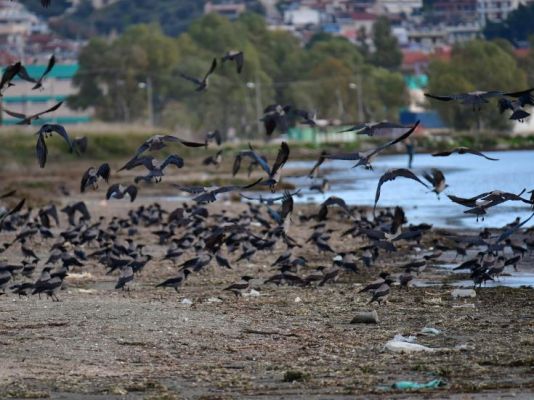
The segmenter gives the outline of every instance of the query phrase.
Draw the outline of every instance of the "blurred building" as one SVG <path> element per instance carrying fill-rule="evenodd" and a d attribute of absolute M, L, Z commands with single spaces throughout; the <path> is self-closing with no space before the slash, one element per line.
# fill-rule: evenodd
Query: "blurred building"
<path fill-rule="evenodd" d="M 235 19 L 241 14 L 245 12 L 247 8 L 244 1 L 232 0 L 213 0 L 206 2 L 204 8 L 204 14 L 215 13 L 224 16 L 230 19 Z"/>
<path fill-rule="evenodd" d="M 531 0 L 477 0 L 477 13 L 480 23 L 484 26 L 488 22 L 499 22 L 504 20 L 508 17 L 510 13 L 517 9 L 520 5 L 524 5 L 534 2 Z"/>
<path fill-rule="evenodd" d="M 73 78 L 78 69 L 78 64 L 56 64 L 46 79 L 42 90 L 32 90 L 32 84 L 18 79 L 14 81 L 15 85 L 6 90 L 0 101 L 2 102 L 2 107 L 17 112 L 21 112 L 25 114 L 33 114 L 45 110 L 60 101 L 65 101 L 69 96 L 77 93 L 77 89 L 73 85 Z M 73 124 L 90 122 L 92 118 L 92 110 L 77 111 L 70 109 L 65 102 L 62 107 L 50 115 L 46 115 L 38 121 L 39 123 L 48 122 L 53 122 L 63 124 Z M 26 65 L 29 75 L 33 77 L 39 77 L 46 68 L 46 64 Z M 2 125 L 14 125 L 18 120 L 3 113 L 2 120 Z"/>

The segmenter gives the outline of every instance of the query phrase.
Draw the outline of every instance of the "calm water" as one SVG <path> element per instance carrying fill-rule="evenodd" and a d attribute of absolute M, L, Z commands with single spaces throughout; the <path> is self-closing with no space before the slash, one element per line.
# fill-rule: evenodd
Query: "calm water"
<path fill-rule="evenodd" d="M 534 151 L 510 151 L 506 152 L 487 152 L 488 156 L 499 159 L 501 161 L 490 161 L 480 157 L 468 155 L 453 155 L 449 157 L 433 157 L 428 154 L 416 154 L 412 170 L 420 177 L 424 171 L 434 167 L 443 171 L 449 186 L 444 193 L 464 197 L 471 197 L 481 193 L 497 189 L 517 193 L 524 189 L 530 190 L 534 189 Z M 395 181 L 385 183 L 382 187 L 378 206 L 393 206 L 398 205 L 404 208 L 410 223 L 428 222 L 437 227 L 464 228 L 500 227 L 511 222 L 518 216 L 523 219 L 530 215 L 530 208 L 525 203 L 510 202 L 496 207 L 490 210 L 484 221 L 477 222 L 474 216 L 463 214 L 465 208 L 452 202 L 443 194 L 438 198 L 417 182 L 399 177 Z M 311 179 L 294 177 L 284 178 L 307 191 L 297 202 L 321 202 L 332 194 L 341 197 L 350 205 L 373 205 L 376 188 L 379 178 L 389 168 L 407 168 L 407 156 L 403 155 L 381 156 L 374 163 L 374 171 L 368 171 L 361 168 L 352 169 L 353 162 L 341 161 L 328 161 L 323 164 L 323 171 L 330 182 L 332 188 L 325 195 L 309 193 L 308 189 Z M 312 167 L 313 162 L 289 162 L 285 168 L 307 169 Z M 533 218 L 526 226 L 532 226 L 534 222 Z"/>

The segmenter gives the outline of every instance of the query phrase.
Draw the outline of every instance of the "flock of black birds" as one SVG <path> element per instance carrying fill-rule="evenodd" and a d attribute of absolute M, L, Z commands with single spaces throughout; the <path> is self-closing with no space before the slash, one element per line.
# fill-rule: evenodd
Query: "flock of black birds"
<path fill-rule="evenodd" d="M 383 185 L 398 178 L 412 179 L 438 196 L 448 187 L 443 171 L 433 169 L 418 177 L 412 170 L 403 168 L 388 170 L 379 178 L 372 213 L 362 207 L 350 207 L 340 197 L 330 196 L 315 211 L 294 213 L 294 197 L 302 195 L 300 190 L 265 196 L 246 195 L 241 192 L 265 186 L 275 193 L 278 189 L 284 167 L 290 156 L 290 146 L 283 140 L 273 163 L 251 146 L 235 154 L 232 176 L 239 174 L 243 161 L 248 161 L 248 175 L 258 168 L 264 176 L 247 184 L 209 187 L 173 185 L 178 190 L 192 195 L 192 204 L 185 203 L 170 212 L 157 203 L 130 209 L 127 216 L 94 219 L 84 201 L 68 204 L 59 211 L 67 217 L 68 227 L 61 229 L 58 209 L 53 204 L 36 210 L 25 208 L 24 198 L 11 209 L 4 208 L 0 215 L 0 230 L 8 241 L 3 243 L 0 254 L 19 243 L 21 263 L 0 262 L 0 295 L 10 291 L 20 296 L 42 294 L 59 301 L 58 294 L 72 269 L 85 269 L 90 264 L 102 265 L 109 274 L 118 273 L 115 289 L 128 290 L 148 264 L 168 262 L 175 266 L 176 273 L 155 287 L 179 289 L 192 275 L 206 270 L 213 264 L 223 269 L 233 269 L 262 255 L 272 254 L 280 245 L 286 249 L 270 266 L 277 271 L 262 282 L 266 285 L 323 286 L 337 280 L 341 275 L 355 273 L 378 266 L 397 268 L 399 273 L 381 271 L 378 279 L 360 290 L 371 294 L 370 302 L 385 302 L 395 281 L 405 287 L 431 263 L 448 251 L 465 258 L 471 249 L 477 255 L 455 268 L 469 271 L 475 286 L 499 277 L 507 266 L 515 267 L 534 247 L 531 229 L 525 232 L 520 230 L 534 215 L 523 221 L 519 219 L 496 232 L 485 229 L 475 236 L 435 230 L 428 224 L 408 225 L 402 208 L 376 210 Z M 159 160 L 147 152 L 157 153 L 171 144 L 207 150 L 210 144 L 222 145 L 222 135 L 216 130 L 207 134 L 202 142 L 188 141 L 173 135 L 156 135 L 147 139 L 117 172 L 143 167 L 146 173 L 135 177 L 133 184 L 110 183 L 112 173 L 109 163 L 89 168 L 81 178 L 80 193 L 98 189 L 100 184 L 108 184 L 106 199 L 128 199 L 134 203 L 139 193 L 138 183 L 160 183 L 170 169 L 181 169 L 186 161 L 176 153 Z M 371 136 L 391 135 L 395 138 L 375 148 L 364 152 L 332 154 L 323 150 L 307 176 L 314 180 L 319 177 L 322 164 L 329 160 L 350 160 L 357 167 L 372 169 L 372 162 L 380 153 L 409 138 L 420 125 L 407 126 L 387 122 L 359 124 L 346 131 Z M 448 96 L 427 96 L 440 100 L 459 100 L 477 109 L 493 97 L 500 97 L 500 109 L 513 109 L 512 119 L 524 119 L 524 105 L 534 105 L 531 90 L 516 93 L 477 92 Z M 523 197 L 526 189 L 517 194 L 495 190 L 470 198 L 447 195 L 450 200 L 468 209 L 464 212 L 483 218 L 492 207 L 511 201 L 534 206 L 534 190 L 529 198 Z M 304 124 L 316 126 L 314 113 L 287 105 L 273 104 L 266 108 L 262 119 L 267 136 L 286 131 L 293 116 Z M 36 155 L 41 168 L 46 167 L 47 153 L 46 140 L 55 133 L 63 138 L 73 153 L 84 154 L 88 145 L 87 137 L 72 139 L 62 125 L 45 123 L 37 133 Z M 56 60 L 53 55 L 44 73 L 37 79 L 30 77 L 21 62 L 5 67 L 0 85 L 0 94 L 12 86 L 16 77 L 34 83 L 35 90 L 42 87 Z M 206 205 L 218 201 L 218 196 L 235 191 L 247 202 L 245 208 L 235 215 L 224 209 L 213 212 Z M 194 83 L 198 92 L 208 90 L 208 80 L 218 67 L 217 59 L 213 59 L 210 69 L 201 79 L 182 73 L 182 77 Z M 257 278 L 246 274 L 241 280 L 223 289 L 239 296 L 252 287 Z M 475 150 L 461 147 L 434 154 L 438 157 L 469 154 L 491 161 L 499 161 Z M 3 110 L 8 114 L 19 119 L 19 124 L 29 124 L 60 108 L 59 104 L 34 116 Z M 242 51 L 229 51 L 221 58 L 221 62 L 234 61 L 239 74 L 243 71 L 245 59 Z M 220 150 L 202 161 L 206 167 L 221 165 L 224 151 Z M 47 257 L 39 256 L 31 244 L 36 242 L 46 245 L 51 242 Z M 329 183 L 324 179 L 321 184 L 311 184 L 311 190 L 326 191 Z M 16 190 L 0 195 L 1 200 L 16 196 Z M 149 230 L 158 243 L 147 243 L 146 234 Z M 347 240 L 350 250 L 334 249 Z M 296 221 L 299 236 L 290 234 Z M 332 259 L 331 264 L 320 263 L 326 256 Z M 422 243 L 428 243 L 427 250 L 417 250 Z M 34 276 L 42 262 L 37 280 Z M 310 229 L 309 235 L 303 235 L 305 228 Z M 339 241 L 331 243 L 335 233 Z M 46 7 L 50 1 L 41 1 Z"/>

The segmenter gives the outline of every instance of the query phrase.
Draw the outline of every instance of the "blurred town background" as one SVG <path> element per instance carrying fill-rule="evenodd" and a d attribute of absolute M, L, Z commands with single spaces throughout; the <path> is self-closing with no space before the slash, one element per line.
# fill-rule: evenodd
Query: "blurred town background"
<path fill-rule="evenodd" d="M 260 116 L 264 107 L 271 103 L 290 104 L 318 112 L 319 130 L 296 126 L 289 133 L 293 140 L 317 139 L 318 135 L 343 140 L 342 136 L 335 136 L 340 127 L 356 122 L 387 119 L 408 124 L 420 119 L 426 132 L 471 131 L 494 131 L 527 135 L 534 130 L 533 118 L 522 123 L 513 123 L 499 114 L 495 104 L 487 105 L 480 114 L 458 105 L 429 103 L 422 94 L 427 91 L 446 94 L 477 89 L 514 91 L 534 87 L 534 0 L 211 0 L 54 0 L 50 8 L 44 10 L 36 0 L 0 1 L 0 61 L 4 66 L 22 59 L 32 76 L 40 75 L 52 53 L 59 59 L 43 91 L 31 91 L 29 86 L 20 81 L 2 97 L 2 107 L 23 112 L 39 111 L 61 99 L 67 102 L 53 117 L 54 121 L 71 126 L 84 124 L 85 129 L 120 126 L 181 130 L 191 136 L 218 128 L 228 139 L 258 137 Z M 201 95 L 194 93 L 190 83 L 177 77 L 180 71 L 202 77 L 214 57 L 220 57 L 231 48 L 245 51 L 246 65 L 242 75 L 236 75 L 233 65 L 225 65 L 218 69 L 207 92 Z M 10 126 L 17 121 L 2 113 L 1 125 Z"/>

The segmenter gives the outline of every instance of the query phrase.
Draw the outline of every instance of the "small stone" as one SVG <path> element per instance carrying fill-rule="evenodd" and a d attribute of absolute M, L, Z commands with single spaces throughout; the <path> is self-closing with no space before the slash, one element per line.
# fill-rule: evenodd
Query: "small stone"
<path fill-rule="evenodd" d="M 352 319 L 350 323 L 353 324 L 362 324 L 360 323 L 369 324 L 376 324 L 379 322 L 378 315 L 376 311 L 377 310 L 374 310 L 370 312 L 361 312 L 355 315 L 353 319 Z"/>

